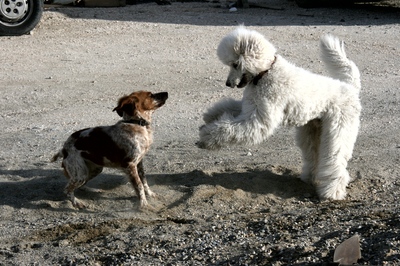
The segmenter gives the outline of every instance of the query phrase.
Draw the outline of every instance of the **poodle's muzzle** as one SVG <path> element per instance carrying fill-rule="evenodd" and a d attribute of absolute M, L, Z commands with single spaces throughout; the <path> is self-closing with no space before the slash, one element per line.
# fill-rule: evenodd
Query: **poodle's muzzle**
<path fill-rule="evenodd" d="M 234 88 L 234 87 L 241 88 L 245 87 L 253 78 L 253 76 L 249 73 L 244 73 L 235 69 L 231 69 L 231 70 L 228 76 L 227 80 L 225 84 L 227 87 Z"/>

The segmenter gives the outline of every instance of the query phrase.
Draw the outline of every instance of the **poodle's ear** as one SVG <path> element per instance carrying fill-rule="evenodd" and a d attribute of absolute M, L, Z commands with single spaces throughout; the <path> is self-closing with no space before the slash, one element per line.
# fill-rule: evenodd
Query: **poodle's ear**
<path fill-rule="evenodd" d="M 117 107 L 114 108 L 113 111 L 116 111 L 119 116 L 122 117 L 125 112 L 128 116 L 133 116 L 135 111 L 136 107 L 137 98 L 136 97 L 132 95 L 127 95 L 129 96 L 124 96 L 119 99 Z"/>

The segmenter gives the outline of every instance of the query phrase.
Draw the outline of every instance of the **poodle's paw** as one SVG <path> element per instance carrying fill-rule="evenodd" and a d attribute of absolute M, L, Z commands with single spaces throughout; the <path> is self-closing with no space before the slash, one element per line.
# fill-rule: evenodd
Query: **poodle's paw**
<path fill-rule="evenodd" d="M 304 182 L 310 184 L 314 183 L 312 182 L 313 178 L 310 172 L 302 172 L 298 178 L 300 179 Z"/>
<path fill-rule="evenodd" d="M 350 177 L 346 169 L 340 169 L 339 171 L 334 173 L 330 175 L 325 175 L 320 173 L 320 175 L 316 177 L 315 184 L 320 199 L 335 200 L 341 200 L 345 199 L 346 195 L 346 188 L 350 180 Z"/>
<path fill-rule="evenodd" d="M 196 144 L 198 148 L 212 150 L 217 150 L 221 148 L 221 146 L 215 139 L 215 138 L 212 133 L 213 133 L 213 128 L 216 126 L 212 124 L 208 124 L 200 127 L 199 130 L 200 139 Z"/>
<path fill-rule="evenodd" d="M 341 184 L 338 184 L 329 186 L 321 187 L 317 187 L 317 191 L 320 199 L 325 200 L 341 200 L 345 199 L 346 195 L 346 186 Z"/>
<path fill-rule="evenodd" d="M 203 149 L 212 150 L 216 150 L 221 149 L 221 146 L 218 145 L 214 143 L 215 144 L 199 141 L 195 143 L 198 148 Z"/>
<path fill-rule="evenodd" d="M 346 196 L 346 190 L 344 189 L 336 189 L 338 190 L 334 190 L 323 193 L 325 194 L 320 194 L 320 199 L 333 200 L 344 200 Z"/>

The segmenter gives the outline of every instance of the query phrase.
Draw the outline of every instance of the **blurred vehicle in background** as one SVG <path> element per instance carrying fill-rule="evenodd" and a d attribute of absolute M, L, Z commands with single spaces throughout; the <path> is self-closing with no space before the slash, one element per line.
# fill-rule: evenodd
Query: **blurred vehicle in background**
<path fill-rule="evenodd" d="M 0 35 L 7 36 L 16 36 L 25 34 L 30 32 L 39 22 L 43 13 L 43 0 L 0 0 Z"/>

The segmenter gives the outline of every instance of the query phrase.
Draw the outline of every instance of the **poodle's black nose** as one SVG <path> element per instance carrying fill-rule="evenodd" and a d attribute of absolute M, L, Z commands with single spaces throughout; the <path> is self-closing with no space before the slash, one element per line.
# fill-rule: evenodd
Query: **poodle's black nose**
<path fill-rule="evenodd" d="M 226 86 L 231 87 L 231 84 L 229 80 L 226 81 Z"/>

